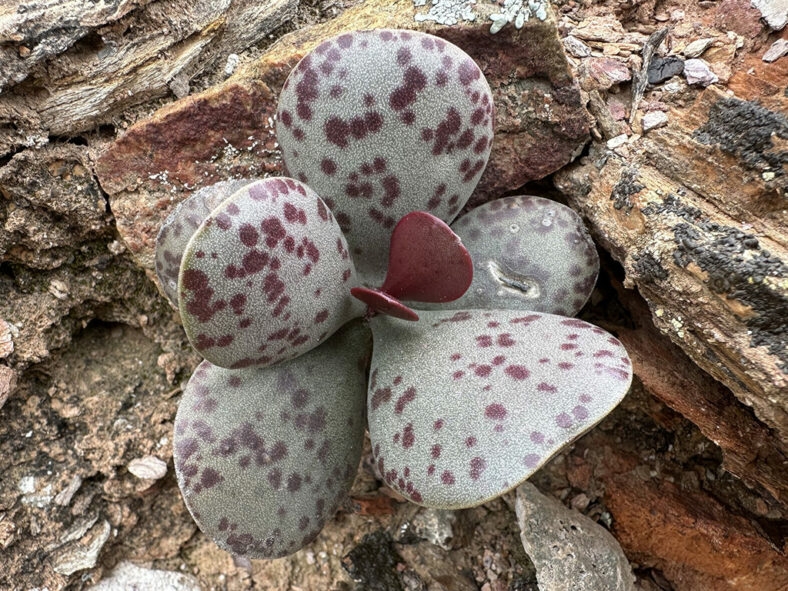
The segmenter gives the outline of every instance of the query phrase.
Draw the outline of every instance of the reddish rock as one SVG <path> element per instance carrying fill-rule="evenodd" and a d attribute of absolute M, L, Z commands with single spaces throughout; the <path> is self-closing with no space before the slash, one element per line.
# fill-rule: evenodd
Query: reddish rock
<path fill-rule="evenodd" d="M 168 106 L 133 127 L 110 147 L 97 164 L 97 173 L 117 220 L 119 231 L 140 264 L 151 269 L 154 241 L 160 224 L 173 207 L 196 188 L 225 178 L 278 173 L 282 167 L 273 132 L 273 117 L 278 93 L 289 72 L 302 56 L 323 40 L 344 31 L 382 27 L 418 29 L 441 36 L 463 48 L 479 63 L 492 87 L 496 106 L 496 135 L 489 164 L 470 203 L 480 203 L 552 173 L 569 162 L 588 139 L 588 116 L 581 102 L 579 90 L 571 76 L 552 13 L 545 22 L 533 18 L 520 30 L 508 26 L 494 36 L 489 34 L 489 14 L 495 7 L 479 5 L 476 21 L 447 27 L 414 21 L 415 10 L 411 0 L 373 0 L 348 10 L 335 20 L 310 28 L 300 29 L 280 39 L 262 58 L 243 69 L 225 84 Z"/>
<path fill-rule="evenodd" d="M 645 480 L 632 472 L 615 476 L 606 482 L 605 501 L 613 516 L 614 533 L 629 557 L 642 565 L 660 569 L 676 591 L 779 591 L 788 587 L 788 559 L 769 544 L 745 518 L 734 515 L 709 495 L 702 492 L 688 492 L 667 481 Z"/>
<path fill-rule="evenodd" d="M 752 38 L 758 35 L 763 28 L 760 11 L 752 6 L 750 0 L 723 0 L 716 8 L 715 26 L 722 32 L 733 31 L 743 36 Z"/>

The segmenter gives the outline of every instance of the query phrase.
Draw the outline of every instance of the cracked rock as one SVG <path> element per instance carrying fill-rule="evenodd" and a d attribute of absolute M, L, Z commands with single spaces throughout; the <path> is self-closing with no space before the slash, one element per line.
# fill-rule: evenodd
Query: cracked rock
<path fill-rule="evenodd" d="M 521 532 L 521 538 L 526 552 L 535 566 L 539 590 L 548 591 L 635 591 L 633 575 L 629 564 L 618 543 L 609 532 L 587 517 L 566 507 L 557 500 L 542 495 L 534 485 L 526 482 L 516 490 L 516 512 Z"/>

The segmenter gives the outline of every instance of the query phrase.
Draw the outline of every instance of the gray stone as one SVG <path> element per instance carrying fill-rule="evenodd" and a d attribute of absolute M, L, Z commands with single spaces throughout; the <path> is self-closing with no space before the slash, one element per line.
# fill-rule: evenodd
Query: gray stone
<path fill-rule="evenodd" d="M 106 577 L 90 588 L 90 591 L 134 591 L 139 590 L 164 591 L 202 591 L 195 577 L 177 572 L 144 568 L 125 561 L 118 564 Z"/>
<path fill-rule="evenodd" d="M 131 461 L 128 466 L 129 472 L 135 476 L 142 479 L 150 479 L 155 480 L 165 477 L 167 470 L 167 463 L 154 456 L 146 456 L 142 458 L 136 458 Z"/>
<path fill-rule="evenodd" d="M 567 508 L 557 500 L 542 495 L 535 486 L 526 482 L 517 489 L 515 507 L 524 548 L 536 568 L 537 582 L 541 591 L 635 591 L 633 575 L 629 564 L 618 543 L 609 532 L 582 514 Z"/>
<path fill-rule="evenodd" d="M 781 30 L 788 22 L 788 0 L 751 0 L 751 4 L 760 11 L 764 19 L 773 30 Z"/>
<path fill-rule="evenodd" d="M 433 544 L 437 545 L 446 550 L 450 550 L 454 536 L 453 526 L 456 521 L 455 511 L 426 508 L 421 510 L 411 521 L 414 533 L 420 538 L 428 541 Z"/>
<path fill-rule="evenodd" d="M 779 39 L 773 43 L 767 52 L 763 55 L 762 60 L 765 62 L 773 62 L 782 57 L 788 54 L 788 40 L 784 39 Z"/>
<path fill-rule="evenodd" d="M 706 50 L 713 43 L 714 39 L 710 38 L 704 38 L 693 41 L 686 46 L 682 52 L 685 57 L 690 58 L 699 58 Z"/>
<path fill-rule="evenodd" d="M 592 52 L 591 48 L 580 40 L 575 37 L 570 35 L 563 39 L 563 43 L 565 50 L 575 57 L 582 58 L 590 56 Z"/>

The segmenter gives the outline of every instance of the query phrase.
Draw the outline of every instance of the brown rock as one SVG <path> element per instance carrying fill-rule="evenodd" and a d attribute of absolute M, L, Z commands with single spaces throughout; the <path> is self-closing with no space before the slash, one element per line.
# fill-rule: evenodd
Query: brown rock
<path fill-rule="evenodd" d="M 731 389 L 744 404 L 752 406 L 757 417 L 784 438 L 788 437 L 788 400 L 784 396 L 788 383 L 784 322 L 788 309 L 785 278 L 788 273 L 788 234 L 783 199 L 788 184 L 788 176 L 781 173 L 780 156 L 788 129 L 778 113 L 788 110 L 785 95 L 769 97 L 774 109 L 730 96 L 710 87 L 688 108 L 670 113 L 670 124 L 631 144 L 630 158 L 611 155 L 601 161 L 602 149 L 593 149 L 589 158 L 556 174 L 556 184 L 569 198 L 570 203 L 588 218 L 597 237 L 625 267 L 629 285 L 637 285 L 652 309 L 657 326 L 688 354 L 693 361 Z"/>
<path fill-rule="evenodd" d="M 547 175 L 569 162 L 587 139 L 588 123 L 577 86 L 573 83 L 552 13 L 545 22 L 533 18 L 520 30 L 508 26 L 496 35 L 489 35 L 489 15 L 495 8 L 480 4 L 476 21 L 445 27 L 429 22 L 416 23 L 414 4 L 409 0 L 371 0 L 324 24 L 295 31 L 278 41 L 262 58 L 242 69 L 225 84 L 178 102 L 155 113 L 153 117 L 134 126 L 108 150 L 98 163 L 97 170 L 102 187 L 108 192 L 121 234 L 140 264 L 151 269 L 153 244 L 159 225 L 175 205 L 197 187 L 225 178 L 280 172 L 281 164 L 273 132 L 273 115 L 279 90 L 290 70 L 304 54 L 326 38 L 348 30 L 381 27 L 397 27 L 421 30 L 439 35 L 463 48 L 480 64 L 492 87 L 497 108 L 496 134 L 490 161 L 471 202 L 479 203 Z"/>
<path fill-rule="evenodd" d="M 642 299 L 623 289 L 618 294 L 629 311 L 635 324 L 635 328 L 620 328 L 616 333 L 630 355 L 635 373 L 648 391 L 698 426 L 701 432 L 723 450 L 723 467 L 752 486 L 761 485 L 777 500 L 788 506 L 788 472 L 785 468 L 788 449 L 786 442 L 755 417 L 752 410 L 737 400 L 730 390 L 704 372 L 688 358 L 686 354 L 666 336 L 660 333 L 651 321 L 651 314 Z M 584 464 L 573 470 L 567 470 L 571 480 L 573 474 L 582 474 Z"/>
<path fill-rule="evenodd" d="M 677 591 L 778 591 L 788 587 L 788 559 L 773 548 L 746 519 L 732 514 L 713 498 L 702 492 L 687 492 L 666 481 L 644 480 L 633 473 L 625 473 L 606 481 L 605 501 L 614 517 L 614 532 L 630 558 L 645 566 L 658 567 Z"/>

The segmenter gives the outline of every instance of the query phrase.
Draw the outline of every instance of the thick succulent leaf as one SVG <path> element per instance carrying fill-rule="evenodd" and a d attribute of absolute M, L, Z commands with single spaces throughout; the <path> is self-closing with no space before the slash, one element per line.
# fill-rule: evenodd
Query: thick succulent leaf
<path fill-rule="evenodd" d="M 459 238 L 443 221 L 426 212 L 417 211 L 408 214 L 399 221 L 391 237 L 389 262 L 386 279 L 380 290 L 396 298 L 422 302 L 446 302 L 455 300 L 465 293 L 472 281 L 473 267 L 471 257 Z"/>
<path fill-rule="evenodd" d="M 286 178 L 272 178 L 249 184 L 217 207 L 195 233 L 185 250 L 179 281 L 180 313 L 186 333 L 193 346 L 211 363 L 224 367 L 240 368 L 255 365 L 269 365 L 295 357 L 315 347 L 347 321 L 364 313 L 364 309 L 348 292 L 355 284 L 355 273 L 345 240 L 334 217 L 317 194 L 302 183 Z"/>
<path fill-rule="evenodd" d="M 452 227 L 469 251 L 474 264 L 474 277 L 471 286 L 463 297 L 447 305 L 442 305 L 439 309 L 501 309 L 530 310 L 570 316 L 575 315 L 583 306 L 592 292 L 599 271 L 599 258 L 595 247 L 579 216 L 571 209 L 559 203 L 538 197 L 517 196 L 495 200 L 474 209 L 456 221 Z M 437 306 L 418 306 L 438 310 Z"/>
<path fill-rule="evenodd" d="M 493 137 L 493 105 L 490 89 L 480 69 L 464 51 L 438 37 L 412 31 L 378 30 L 346 33 L 322 43 L 302 59 L 286 81 L 278 105 L 277 136 L 288 173 L 312 186 L 333 210 L 348 239 L 360 275 L 366 286 L 379 287 L 383 281 L 388 257 L 389 237 L 397 220 L 411 211 L 426 210 L 447 222 L 453 219 L 469 198 L 486 165 Z"/>
<path fill-rule="evenodd" d="M 378 471 L 388 484 L 417 503 L 430 507 L 451 508 L 469 507 L 498 496 L 524 480 L 563 447 L 598 422 L 617 405 L 629 389 L 632 376 L 630 361 L 620 342 L 605 331 L 581 320 L 533 312 L 472 310 L 443 312 L 423 311 L 419 323 L 408 323 L 382 315 L 371 319 L 375 345 L 368 397 L 368 425 Z"/>
<path fill-rule="evenodd" d="M 249 179 L 239 179 L 220 182 L 200 189 L 179 204 L 167 218 L 161 227 L 156 241 L 155 262 L 156 273 L 163 289 L 173 306 L 178 307 L 177 283 L 183 253 L 192 235 L 214 208 L 231 195 L 253 181 Z"/>
<path fill-rule="evenodd" d="M 174 456 L 177 479 L 187 506 L 199 527 L 221 547 L 241 557 L 280 557 L 296 551 L 314 538 L 335 511 L 351 486 L 360 459 L 364 430 L 365 368 L 371 342 L 369 331 L 359 320 L 345 326 L 323 345 L 298 358 L 273 367 L 227 370 L 203 361 L 185 388 L 175 421 Z"/>

